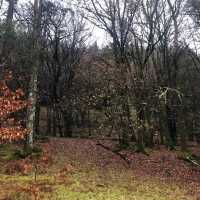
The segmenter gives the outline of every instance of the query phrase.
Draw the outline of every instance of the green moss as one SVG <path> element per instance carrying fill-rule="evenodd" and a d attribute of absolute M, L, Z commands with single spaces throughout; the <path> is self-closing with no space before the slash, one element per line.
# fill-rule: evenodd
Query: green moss
<path fill-rule="evenodd" d="M 3 144 L 5 145 L 0 145 L 0 159 L 4 161 L 14 160 L 18 159 L 18 156 L 15 154 L 18 150 L 11 145 L 7 144 Z"/>

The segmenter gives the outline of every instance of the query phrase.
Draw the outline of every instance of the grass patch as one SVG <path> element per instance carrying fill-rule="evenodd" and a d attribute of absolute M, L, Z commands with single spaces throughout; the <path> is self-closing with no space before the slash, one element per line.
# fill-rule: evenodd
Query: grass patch
<path fill-rule="evenodd" d="M 107 164 L 103 167 L 98 165 L 100 160 L 96 161 L 91 159 L 92 154 L 81 154 L 84 149 L 77 155 L 73 157 L 73 151 L 68 154 L 68 152 L 64 152 L 62 147 L 55 158 L 55 163 L 43 174 L 37 174 L 37 181 L 34 181 L 34 173 L 27 174 L 27 176 L 23 176 L 18 174 L 9 175 L 0 174 L 0 198 L 12 200 L 33 200 L 37 199 L 42 200 L 115 200 L 193 200 L 196 198 L 188 195 L 190 191 L 187 184 L 185 187 L 184 184 L 178 184 L 174 182 L 160 180 L 154 177 L 140 176 L 135 175 L 132 168 L 120 167 L 117 165 L 109 165 Z M 0 157 L 5 156 L 8 160 L 10 153 L 13 154 L 12 146 L 0 146 Z M 40 149 L 35 148 L 35 153 L 41 153 Z M 77 152 L 81 146 L 79 145 L 74 151 Z M 98 153 L 104 152 L 104 156 L 108 153 L 103 151 Z M 3 164 L 0 169 L 0 170 L 4 168 Z M 70 167 L 70 162 L 72 166 L 72 170 Z M 105 161 L 103 156 L 102 161 Z"/>
<path fill-rule="evenodd" d="M 162 183 L 158 180 L 151 178 L 142 178 L 133 176 L 131 172 L 123 171 L 118 172 L 110 170 L 106 172 L 101 171 L 97 169 L 89 171 L 78 172 L 73 175 L 62 177 L 64 181 L 60 182 L 54 178 L 55 177 L 49 174 L 38 176 L 38 181 L 34 183 L 34 176 L 10 176 L 0 175 L 0 183 L 3 187 L 0 188 L 0 194 L 2 197 L 6 194 L 11 199 L 16 200 L 20 200 L 24 199 L 28 200 L 32 200 L 35 198 L 34 193 L 29 189 L 36 185 L 39 188 L 37 194 L 41 200 L 64 200 L 68 199 L 73 200 L 175 200 L 191 200 L 195 199 L 186 195 L 187 191 L 186 189 L 177 185 L 173 183 Z M 19 188 L 24 188 L 20 193 Z"/>
<path fill-rule="evenodd" d="M 4 161 L 14 160 L 18 159 L 18 155 L 17 157 L 16 153 L 18 150 L 17 148 L 10 144 L 3 144 L 1 145 L 0 146 L 0 159 Z"/>
<path fill-rule="evenodd" d="M 33 149 L 28 149 L 24 150 L 22 147 L 21 149 L 13 145 L 9 144 L 2 144 L 4 145 L 0 145 L 0 160 L 5 161 L 9 161 L 14 160 L 23 159 L 29 156 L 32 156 L 38 158 L 42 155 L 42 148 L 38 147 L 39 146 L 34 146 Z"/>
<path fill-rule="evenodd" d="M 17 150 L 15 153 L 15 156 L 19 158 L 19 159 L 21 158 L 23 159 L 27 157 L 31 156 L 35 158 L 37 158 L 41 157 L 43 151 L 41 147 L 37 146 L 32 147 L 34 148 L 29 148 Z"/>
<path fill-rule="evenodd" d="M 194 199 L 186 196 L 186 190 L 182 189 L 178 186 L 172 183 L 171 184 L 163 183 L 157 180 L 153 180 L 152 178 L 141 179 L 137 177 L 134 177 L 130 174 L 126 172 L 121 172 L 116 174 L 110 170 L 106 175 L 102 175 L 102 172 L 91 172 L 86 174 L 82 173 L 83 174 L 78 174 L 74 177 L 75 181 L 72 185 L 66 185 L 56 186 L 54 194 L 52 199 L 63 200 L 67 199 L 74 200 L 120 200 L 175 200 L 173 199 L 180 200 L 184 199 L 189 200 Z"/>

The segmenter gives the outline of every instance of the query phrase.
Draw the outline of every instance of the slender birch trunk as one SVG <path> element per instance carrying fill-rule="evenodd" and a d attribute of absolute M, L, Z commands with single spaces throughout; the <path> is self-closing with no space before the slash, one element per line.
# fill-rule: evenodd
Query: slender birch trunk
<path fill-rule="evenodd" d="M 33 48 L 32 57 L 33 61 L 31 77 L 29 87 L 29 101 L 31 104 L 28 109 L 27 126 L 28 130 L 29 128 L 29 133 L 27 137 L 27 146 L 31 148 L 33 147 L 33 139 L 35 127 L 36 112 L 37 102 L 38 80 L 38 74 L 40 63 L 40 49 L 39 45 L 40 31 L 40 24 L 41 18 L 40 11 L 42 0 L 35 0 L 34 3 L 34 16 L 33 35 Z"/>

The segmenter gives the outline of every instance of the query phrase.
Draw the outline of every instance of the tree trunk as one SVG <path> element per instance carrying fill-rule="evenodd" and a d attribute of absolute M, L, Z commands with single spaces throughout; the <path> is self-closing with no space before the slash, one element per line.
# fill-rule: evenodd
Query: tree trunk
<path fill-rule="evenodd" d="M 53 130 L 52 136 L 56 137 L 57 136 L 56 131 L 57 133 L 57 126 L 56 113 L 56 107 L 54 104 L 53 109 L 53 122 L 52 120 L 53 125 L 53 129 L 52 132 Z"/>
<path fill-rule="evenodd" d="M 159 129 L 160 137 L 160 141 L 161 145 L 163 145 L 165 141 L 164 140 L 164 136 L 163 132 L 164 130 L 162 123 L 162 117 L 159 111 Z"/>
<path fill-rule="evenodd" d="M 28 145 L 31 149 L 33 147 L 33 143 L 34 129 L 36 114 L 37 99 L 38 85 L 38 74 L 40 63 L 39 44 L 40 33 L 40 29 L 41 13 L 40 15 L 42 0 L 35 0 L 34 3 L 34 11 L 33 38 L 33 47 L 32 62 L 34 62 L 32 66 L 32 70 L 30 82 L 29 87 L 29 101 L 31 104 L 28 109 L 27 126 L 28 130 L 29 128 L 29 133 L 27 137 L 27 147 Z"/>
<path fill-rule="evenodd" d="M 167 104 L 166 109 L 167 118 L 168 126 L 169 136 L 173 146 L 176 145 L 177 141 L 177 134 L 176 121 L 175 114 L 169 106 Z"/>
<path fill-rule="evenodd" d="M 63 131 L 62 128 L 63 130 L 62 123 L 62 118 L 60 110 L 58 108 L 57 113 L 57 123 L 58 133 L 60 137 L 63 137 Z"/>
<path fill-rule="evenodd" d="M 34 130 L 35 130 L 34 128 L 36 116 L 36 112 L 37 98 L 38 78 L 38 67 L 39 65 L 37 60 L 35 64 L 35 65 L 32 69 L 32 73 L 29 88 L 29 97 L 28 99 L 31 104 L 28 109 L 27 130 L 28 128 L 29 132 L 27 139 L 27 145 L 32 148 L 33 144 L 33 140 Z"/>
<path fill-rule="evenodd" d="M 38 100 L 36 106 L 36 111 L 35 126 L 35 132 L 38 136 L 40 133 L 39 134 L 40 128 L 40 106 Z"/>
<path fill-rule="evenodd" d="M 10 60 L 9 58 L 10 52 L 12 48 L 11 46 L 12 44 L 12 39 L 13 19 L 14 14 L 15 0 L 9 0 L 8 3 L 8 7 L 6 19 L 5 29 L 5 33 L 3 37 L 1 52 L 1 56 L 0 61 L 2 63 L 6 62 L 6 64 L 11 64 L 9 60 Z"/>
<path fill-rule="evenodd" d="M 70 138 L 71 136 L 72 138 L 72 118 L 71 113 L 63 113 L 64 125 L 64 129 L 65 133 L 64 134 L 65 136 Z"/>
<path fill-rule="evenodd" d="M 52 114 L 51 107 L 49 106 L 47 106 L 47 132 L 46 133 L 48 136 L 51 135 L 51 128 L 52 126 L 51 127 L 52 122 L 51 118 L 52 120 Z"/>

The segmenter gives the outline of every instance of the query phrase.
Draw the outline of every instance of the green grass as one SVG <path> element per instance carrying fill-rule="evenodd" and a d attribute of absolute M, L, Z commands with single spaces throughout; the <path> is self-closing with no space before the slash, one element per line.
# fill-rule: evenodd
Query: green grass
<path fill-rule="evenodd" d="M 88 199 L 95 200 L 172 200 L 191 199 L 185 196 L 186 191 L 185 191 L 174 184 L 165 184 L 150 178 L 146 179 L 140 179 L 129 175 L 124 172 L 119 176 L 117 174 L 107 175 L 106 181 L 103 179 L 97 177 L 102 174 L 94 176 L 94 174 L 89 176 L 85 174 L 85 178 L 84 176 L 77 177 L 75 183 L 70 186 L 60 186 L 56 188 L 55 196 L 53 198 L 60 200 L 68 199 L 73 200 L 90 200 Z"/>
<path fill-rule="evenodd" d="M 10 144 L 2 144 L 4 145 L 0 145 L 0 160 L 5 162 L 8 161 L 22 159 L 27 157 L 31 155 L 34 157 L 40 157 L 42 153 L 42 149 L 40 147 L 36 146 L 33 147 L 33 149 L 27 149 L 25 150 L 21 148 L 22 149 L 17 148 L 17 147 Z"/>
<path fill-rule="evenodd" d="M 16 151 L 16 147 L 15 149 L 12 145 L 6 144 L 2 144 L 4 145 L 0 145 L 0 156 L 1 160 L 6 161 L 12 160 L 17 158 L 15 156 Z"/>
<path fill-rule="evenodd" d="M 185 187 L 181 187 L 174 183 L 163 183 L 160 181 L 153 178 L 138 177 L 134 177 L 130 171 L 121 171 L 116 173 L 116 171 L 109 171 L 105 172 L 97 170 L 90 171 L 88 170 L 83 170 L 83 172 L 77 172 L 73 174 L 66 174 L 62 177 L 62 181 L 56 180 L 53 176 L 49 174 L 38 176 L 38 181 L 35 183 L 41 188 L 48 185 L 51 189 L 50 191 L 43 191 L 43 188 L 38 192 L 44 200 L 113 200 L 184 200 L 192 200 L 193 198 L 186 195 L 187 191 Z M 30 200 L 34 199 L 34 196 L 26 191 L 19 192 L 19 188 L 30 188 L 30 186 L 34 184 L 34 176 L 10 176 L 0 175 L 0 184 L 4 186 L 0 190 L 0 195 L 5 195 L 5 193 L 9 193 L 11 199 L 15 200 Z M 5 191 L 6 187 L 11 189 L 9 191 Z"/>

